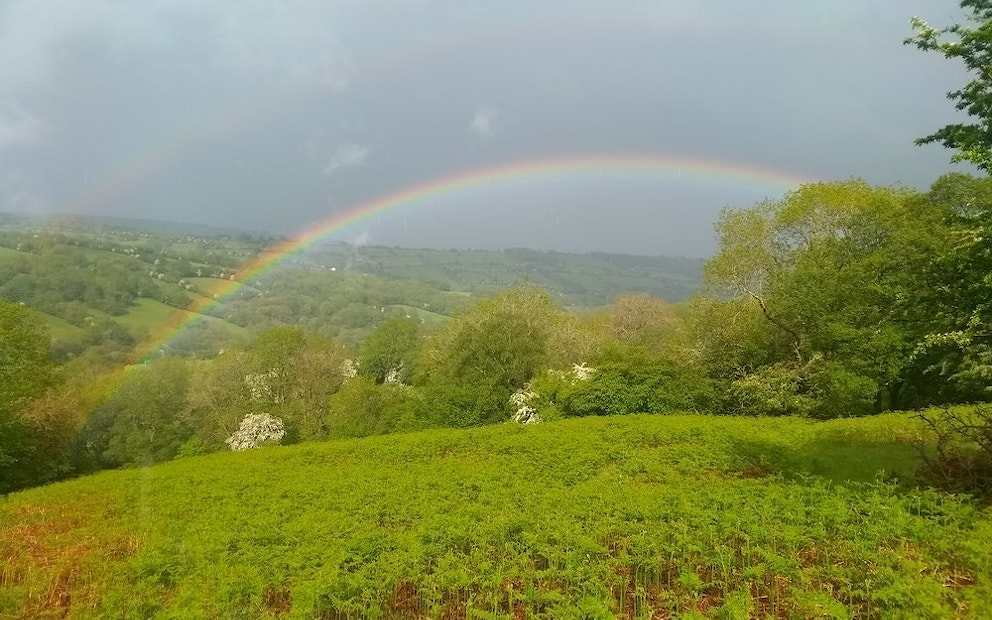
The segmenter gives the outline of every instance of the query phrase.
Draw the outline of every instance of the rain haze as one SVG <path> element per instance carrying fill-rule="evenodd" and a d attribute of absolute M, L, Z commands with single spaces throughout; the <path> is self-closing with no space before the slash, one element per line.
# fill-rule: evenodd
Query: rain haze
<path fill-rule="evenodd" d="M 951 63 L 902 44 L 914 14 L 940 26 L 960 19 L 953 3 L 935 0 L 809 3 L 770 1 L 541 2 L 169 0 L 6 0 L 0 7 L 0 212 L 138 217 L 290 235 L 414 186 L 445 188 L 445 179 L 477 173 L 479 181 L 448 191 L 413 193 L 414 200 L 334 231 L 331 238 L 416 247 L 544 249 L 705 256 L 715 249 L 711 224 L 723 207 L 744 207 L 788 191 L 790 182 L 861 177 L 870 182 L 924 188 L 951 166 L 944 148 L 914 146 L 913 140 L 957 118 L 944 93 L 963 84 L 964 72 Z M 568 160 L 656 158 L 655 168 L 596 170 L 594 166 L 568 170 Z M 485 171 L 510 168 L 530 173 L 495 175 L 489 184 Z M 557 173 L 541 173 L 544 161 L 567 162 Z"/>

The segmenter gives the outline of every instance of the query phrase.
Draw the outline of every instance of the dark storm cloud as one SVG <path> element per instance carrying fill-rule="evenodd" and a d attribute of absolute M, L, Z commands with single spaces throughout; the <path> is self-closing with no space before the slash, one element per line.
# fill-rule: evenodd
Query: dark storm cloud
<path fill-rule="evenodd" d="M 668 153 L 784 170 L 810 178 L 863 177 L 872 182 L 924 187 L 947 168 L 948 152 L 913 146 L 912 140 L 955 118 L 945 95 L 965 78 L 954 65 L 902 45 L 912 14 L 943 25 L 957 18 L 950 3 L 934 0 L 824 3 L 699 1 L 502 3 L 215 0 L 8 0 L 0 13 L 0 210 L 73 211 L 194 221 L 289 233 L 391 191 L 469 169 L 514 161 L 593 153 Z M 694 182 L 598 183 L 579 179 L 571 186 L 540 187 L 455 199 L 456 204 L 394 213 L 347 232 L 380 243 L 450 247 L 535 247 L 702 255 L 712 250 L 711 220 L 726 205 L 745 206 L 778 190 L 748 185 L 717 190 Z"/>

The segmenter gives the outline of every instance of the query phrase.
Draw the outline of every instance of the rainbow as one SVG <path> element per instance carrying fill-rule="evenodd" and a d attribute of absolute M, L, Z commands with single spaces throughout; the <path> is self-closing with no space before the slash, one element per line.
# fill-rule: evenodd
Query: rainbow
<path fill-rule="evenodd" d="M 733 162 L 664 155 L 594 155 L 520 161 L 465 171 L 434 179 L 393 192 L 333 215 L 291 238 L 282 240 L 266 248 L 238 270 L 231 280 L 218 280 L 217 285 L 198 298 L 183 312 L 178 312 L 175 320 L 159 325 L 135 351 L 131 361 L 140 362 L 148 359 L 191 324 L 202 318 L 202 313 L 221 302 L 242 288 L 244 283 L 270 269 L 321 239 L 360 223 L 395 210 L 429 206 L 445 199 L 468 196 L 531 183 L 570 182 L 586 179 L 637 179 L 650 178 L 687 179 L 691 181 L 752 187 L 779 193 L 794 189 L 809 180 L 797 174 Z"/>

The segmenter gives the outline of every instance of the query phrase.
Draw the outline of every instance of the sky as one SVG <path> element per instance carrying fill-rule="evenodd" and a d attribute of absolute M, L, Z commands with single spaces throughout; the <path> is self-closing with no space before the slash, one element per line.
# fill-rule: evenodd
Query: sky
<path fill-rule="evenodd" d="M 924 188 L 947 170 L 971 171 L 949 163 L 950 152 L 938 146 L 916 147 L 912 140 L 960 118 L 944 95 L 967 78 L 960 66 L 902 44 L 914 14 L 938 27 L 962 20 L 956 3 L 945 0 L 841 0 L 813 3 L 790 0 L 526 0 L 3 0 L 0 4 L 0 212 L 121 216 L 206 224 L 280 235 L 296 235 L 395 193 L 415 198 L 330 233 L 327 239 L 412 247 L 499 249 L 508 247 L 704 257 L 716 250 L 712 225 L 723 208 L 746 208 L 765 198 L 777 199 L 803 181 L 863 178 L 873 183 Z M 545 173 L 540 162 L 581 159 L 605 164 Z M 445 180 L 469 174 L 476 182 L 451 188 Z M 653 166 L 606 165 L 636 159 L 658 162 Z M 509 167 L 529 174 L 488 174 Z"/>

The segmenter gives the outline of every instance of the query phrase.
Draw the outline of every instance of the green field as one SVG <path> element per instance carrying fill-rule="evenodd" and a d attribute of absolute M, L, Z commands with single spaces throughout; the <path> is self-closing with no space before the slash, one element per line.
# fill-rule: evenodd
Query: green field
<path fill-rule="evenodd" d="M 11 495 L 0 504 L 0 615 L 11 617 L 189 617 L 407 618 L 814 617 L 988 617 L 992 612 L 992 511 L 961 498 L 903 485 L 917 463 L 910 442 L 920 429 L 907 413 L 820 423 L 788 418 L 762 419 L 691 416 L 636 416 L 580 419 L 532 426 L 508 424 L 472 430 L 445 430 L 224 454 L 180 460 L 152 468 L 110 472 Z"/>
<path fill-rule="evenodd" d="M 177 316 L 183 316 L 183 322 L 193 317 L 195 313 L 173 307 L 153 299 L 139 298 L 124 316 L 117 318 L 119 323 L 134 331 L 147 330 L 156 326 L 165 324 L 178 325 Z M 226 331 L 233 335 L 239 336 L 245 334 L 245 329 L 217 318 L 201 314 L 200 320 L 205 322 L 212 327 Z"/>
<path fill-rule="evenodd" d="M 389 308 L 399 310 L 405 312 L 407 316 L 418 319 L 426 323 L 442 323 L 450 320 L 451 317 L 413 306 L 401 304 L 390 305 Z"/>
<path fill-rule="evenodd" d="M 207 293 L 214 290 L 226 290 L 226 286 L 223 280 L 217 278 L 201 277 L 187 278 L 200 291 L 202 296 L 208 296 Z M 259 290 L 246 284 L 239 284 L 238 291 L 243 290 L 247 292 L 258 293 Z"/>
<path fill-rule="evenodd" d="M 50 334 L 53 340 L 73 340 L 81 337 L 84 330 L 69 323 L 63 319 L 40 311 L 35 311 L 38 317 L 43 321 L 50 331 Z"/>

